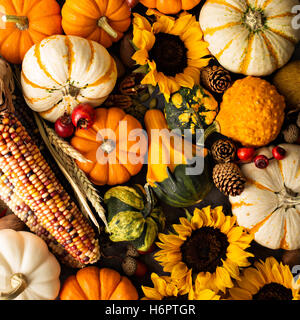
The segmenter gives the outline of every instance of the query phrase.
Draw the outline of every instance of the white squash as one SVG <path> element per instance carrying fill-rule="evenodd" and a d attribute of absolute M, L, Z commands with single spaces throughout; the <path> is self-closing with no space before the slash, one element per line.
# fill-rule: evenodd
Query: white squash
<path fill-rule="evenodd" d="M 46 243 L 40 238 L 33 233 L 22 231 L 18 232 L 10 229 L 4 229 L 0 231 L 0 300 L 54 300 L 58 295 L 60 288 L 60 282 L 59 278 L 60 272 L 60 266 L 53 254 L 49 252 Z"/>
<path fill-rule="evenodd" d="M 247 180 L 244 191 L 238 197 L 229 197 L 232 207 L 232 212 L 237 218 L 237 223 L 246 228 L 254 234 L 254 240 L 263 246 L 273 249 L 280 249 L 292 250 L 300 248 L 300 145 L 283 144 L 279 145 L 287 151 L 286 157 L 279 161 L 275 159 L 270 160 L 269 166 L 265 169 L 258 169 L 253 162 L 241 166 L 241 169 Z M 258 154 L 263 154 L 269 158 L 272 158 L 272 147 L 258 149 Z"/>
<path fill-rule="evenodd" d="M 49 121 L 54 122 L 66 112 L 70 114 L 75 106 L 81 103 L 89 103 L 93 106 L 99 106 L 104 102 L 115 86 L 117 78 L 117 70 L 115 61 L 105 48 L 98 43 L 75 36 L 56 35 L 47 38 L 32 47 L 26 54 L 23 61 L 22 68 L 21 81 L 24 97 L 27 103 L 32 110 L 39 112 L 42 117 Z"/>
<path fill-rule="evenodd" d="M 295 48 L 295 44 L 300 40 L 300 29 L 292 28 L 292 20 L 296 14 L 292 14 L 292 8 L 300 3 L 298 0 L 207 0 L 201 10 L 199 20 L 201 28 L 204 34 L 204 38 L 209 44 L 208 50 L 215 56 L 222 66 L 232 72 L 256 76 L 265 76 L 270 74 L 288 62 Z"/>

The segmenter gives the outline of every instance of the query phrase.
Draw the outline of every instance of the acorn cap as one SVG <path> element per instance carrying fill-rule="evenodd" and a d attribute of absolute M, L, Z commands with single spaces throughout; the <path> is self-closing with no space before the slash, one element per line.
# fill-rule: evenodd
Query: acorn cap
<path fill-rule="evenodd" d="M 126 256 L 132 257 L 135 258 L 139 257 L 140 255 L 137 249 L 131 244 L 130 243 L 127 247 Z"/>
<path fill-rule="evenodd" d="M 123 261 L 122 264 L 122 268 L 124 272 L 127 276 L 133 276 L 135 273 L 137 269 L 137 260 L 132 257 L 127 256 Z"/>
<path fill-rule="evenodd" d="M 300 130 L 295 124 L 290 124 L 286 129 L 282 131 L 283 136 L 286 143 L 290 143 L 291 144 L 295 143 L 298 139 Z"/>

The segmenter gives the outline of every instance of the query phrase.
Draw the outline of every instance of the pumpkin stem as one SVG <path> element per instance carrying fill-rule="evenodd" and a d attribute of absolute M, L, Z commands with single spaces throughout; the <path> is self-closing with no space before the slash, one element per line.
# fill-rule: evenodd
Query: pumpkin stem
<path fill-rule="evenodd" d="M 4 292 L 0 292 L 0 300 L 12 300 L 14 299 L 24 291 L 27 287 L 28 283 L 26 278 L 24 274 L 20 273 L 16 273 L 12 275 L 10 279 L 12 289 L 10 291 Z"/>
<path fill-rule="evenodd" d="M 144 218 L 146 218 L 152 213 L 154 206 L 155 200 L 152 188 L 149 184 L 148 182 L 144 187 L 146 194 L 146 198 L 147 202 L 145 206 L 145 210 L 144 208 L 143 213 Z"/>
<path fill-rule="evenodd" d="M 27 17 L 25 16 L 7 15 L 5 15 L 4 18 L 5 22 L 11 22 L 16 24 L 17 28 L 21 30 L 22 31 L 27 30 L 29 27 L 29 21 Z"/>
<path fill-rule="evenodd" d="M 106 32 L 113 38 L 116 39 L 118 36 L 117 32 L 112 28 L 108 22 L 108 19 L 105 15 L 98 20 L 98 26 L 104 30 Z"/>
<path fill-rule="evenodd" d="M 221 129 L 219 123 L 216 121 L 214 121 L 206 130 L 205 128 L 204 137 L 204 142 L 206 141 L 209 136 L 213 133 L 218 132 L 220 132 Z M 200 145 L 202 145 L 199 140 L 196 144 L 199 146 Z"/>

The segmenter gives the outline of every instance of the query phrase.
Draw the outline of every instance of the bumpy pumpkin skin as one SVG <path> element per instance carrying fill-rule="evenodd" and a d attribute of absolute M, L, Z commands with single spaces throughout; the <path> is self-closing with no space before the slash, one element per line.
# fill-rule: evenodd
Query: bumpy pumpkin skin
<path fill-rule="evenodd" d="M 126 182 L 133 176 L 139 173 L 143 165 L 143 158 L 147 150 L 147 139 L 143 136 L 145 140 L 140 149 L 135 151 L 136 157 L 140 157 L 141 161 L 136 164 L 131 163 L 129 156 L 129 152 L 133 146 L 137 144 L 137 141 L 129 140 L 129 134 L 134 130 L 142 130 L 142 126 L 139 121 L 119 108 L 96 108 L 96 115 L 94 125 L 89 129 L 78 129 L 70 142 L 72 146 L 83 154 L 91 162 L 81 162 L 77 161 L 77 165 L 84 171 L 92 182 L 97 185 L 113 185 L 122 184 Z M 103 141 L 107 138 L 102 136 L 100 141 L 98 136 L 100 130 L 111 129 L 115 134 L 115 141 L 112 141 L 113 147 L 111 153 L 105 156 L 105 154 L 99 155 L 98 151 L 104 146 Z M 127 122 L 127 132 L 122 131 L 119 136 L 119 126 L 121 121 Z M 114 156 L 116 153 L 116 162 Z"/>
<path fill-rule="evenodd" d="M 209 154 L 206 149 L 199 148 L 194 145 L 189 146 L 189 142 L 185 141 L 183 145 L 193 149 L 193 155 L 197 154 L 198 157 L 203 157 L 204 165 L 204 169 L 200 174 L 188 175 L 187 170 L 195 166 L 189 162 L 192 160 L 187 157 L 173 139 L 170 146 L 164 142 L 166 138 L 163 136 L 159 143 L 155 144 L 150 133 L 152 129 L 160 129 L 158 130 L 168 129 L 167 123 L 163 114 L 160 110 L 148 110 L 145 116 L 145 123 L 150 141 L 149 143 L 147 181 L 152 186 L 154 191 L 159 198 L 167 204 L 174 207 L 186 207 L 194 205 L 202 201 L 212 188 L 213 184 L 211 177 L 211 160 Z M 153 158 L 156 162 L 154 155 L 158 155 L 158 163 L 153 163 Z M 166 164 L 164 159 L 171 159 L 170 164 Z"/>
<path fill-rule="evenodd" d="M 300 187 L 300 145 L 283 144 L 279 145 L 286 150 L 286 157 L 279 161 L 275 159 L 270 160 L 269 166 L 263 170 L 256 168 L 254 163 L 245 164 L 240 167 L 247 180 L 244 190 L 241 195 L 229 198 L 232 208 L 232 212 L 237 218 L 237 223 L 247 229 L 254 234 L 254 239 L 261 245 L 273 249 L 295 250 L 300 248 Z M 272 150 L 273 146 L 260 148 L 257 152 L 266 156 L 272 159 Z"/>
<path fill-rule="evenodd" d="M 137 250 L 148 251 L 156 238 L 158 233 L 164 230 L 166 219 L 161 207 L 156 206 L 156 199 L 151 199 L 153 202 L 153 207 L 150 213 L 147 212 L 147 208 L 150 204 L 150 200 L 146 198 L 146 194 L 144 188 L 140 185 L 135 185 L 134 187 L 120 186 L 115 187 L 106 192 L 104 196 L 104 202 L 107 207 L 108 216 L 107 216 L 110 235 L 110 239 L 115 242 L 122 241 L 131 241 Z M 147 217 L 146 214 L 150 214 Z"/>
<path fill-rule="evenodd" d="M 3 29 L 1 20 L 0 28 L 0 54 L 9 62 L 15 64 L 21 64 L 26 53 L 33 45 L 54 34 L 62 34 L 60 7 L 58 3 L 54 0 L 26 0 L 22 1 L 4 0 L 0 0 L 0 7 L 1 19 L 3 14 L 8 15 L 14 15 L 20 17 L 26 17 L 28 20 L 28 26 L 23 30 L 17 27 L 16 23 L 10 22 L 6 22 Z"/>
<path fill-rule="evenodd" d="M 248 76 L 248 77 L 238 80 L 227 90 L 223 96 L 223 100 L 221 104 L 219 113 L 215 119 L 220 124 L 222 134 L 235 140 L 248 147 L 259 147 L 264 146 L 275 140 L 280 132 L 284 119 L 285 102 L 284 97 L 279 94 L 274 86 L 265 80 L 259 78 Z"/>
<path fill-rule="evenodd" d="M 60 300 L 138 300 L 138 294 L 136 289 L 128 278 L 120 275 L 117 271 L 107 268 L 98 268 L 93 266 L 89 266 L 80 270 L 74 275 L 69 276 L 64 283 L 60 292 Z"/>
<path fill-rule="evenodd" d="M 193 135 L 199 129 L 206 128 L 213 123 L 218 111 L 218 103 L 209 92 L 200 86 L 196 86 L 192 89 L 186 88 L 182 88 L 171 96 L 169 103 L 166 102 L 165 107 L 165 114 L 169 129 L 181 129 L 183 134 L 187 128 Z"/>
<path fill-rule="evenodd" d="M 67 0 L 62 9 L 62 25 L 65 33 L 69 35 L 74 35 L 98 42 L 108 49 L 114 42 L 119 41 L 130 26 L 131 20 L 131 12 L 125 0 Z M 102 28 L 98 26 L 98 20 L 103 17 L 106 17 L 109 24 L 117 34 L 116 39 L 110 35 Z"/>
<path fill-rule="evenodd" d="M 201 0 L 141 0 L 140 2 L 145 6 L 149 8 L 155 8 L 159 11 L 165 14 L 175 14 L 181 11 L 182 10 L 189 10 L 193 8 L 200 3 Z"/>

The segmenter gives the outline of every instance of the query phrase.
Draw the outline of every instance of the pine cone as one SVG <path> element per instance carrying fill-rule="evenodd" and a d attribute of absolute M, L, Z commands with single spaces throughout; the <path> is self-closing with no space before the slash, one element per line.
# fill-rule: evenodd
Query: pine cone
<path fill-rule="evenodd" d="M 218 140 L 213 144 L 211 149 L 212 155 L 214 159 L 217 163 L 224 163 L 231 162 L 235 159 L 236 153 L 236 147 L 234 143 L 230 140 L 226 139 L 221 139 L 219 140 Z"/>
<path fill-rule="evenodd" d="M 243 175 L 238 165 L 234 163 L 225 163 L 221 164 L 218 164 L 214 167 L 213 172 L 213 180 L 216 186 L 221 192 L 227 196 L 236 196 L 241 194 L 244 189 L 244 187 L 246 180 Z"/>
<path fill-rule="evenodd" d="M 201 74 L 201 81 L 204 87 L 207 89 L 217 93 L 223 93 L 231 84 L 231 77 L 229 72 L 222 67 L 220 66 L 212 65 L 214 66 L 208 66 L 202 69 Z"/>

